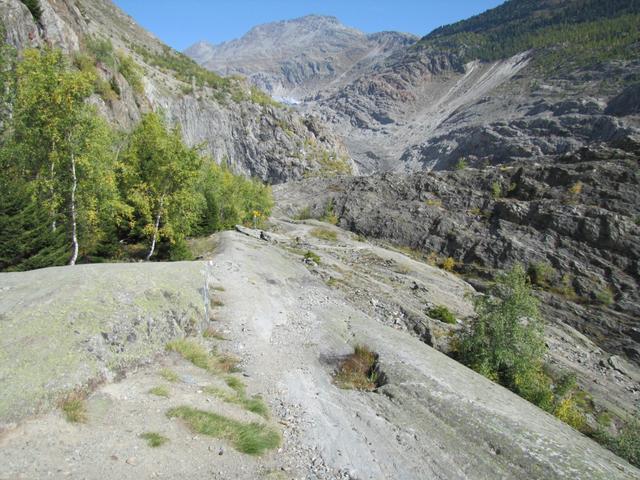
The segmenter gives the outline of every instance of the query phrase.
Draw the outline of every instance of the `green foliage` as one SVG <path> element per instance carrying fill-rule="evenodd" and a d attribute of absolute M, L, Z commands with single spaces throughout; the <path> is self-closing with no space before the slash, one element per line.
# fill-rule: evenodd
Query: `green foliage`
<path fill-rule="evenodd" d="M 60 406 L 67 421 L 71 423 L 87 423 L 87 410 L 84 398 L 80 393 L 74 392 L 68 396 L 61 402 Z"/>
<path fill-rule="evenodd" d="M 308 261 L 313 262 L 319 265 L 321 262 L 321 258 L 315 253 L 311 251 L 307 251 L 304 255 L 304 259 Z"/>
<path fill-rule="evenodd" d="M 179 128 L 169 129 L 161 116 L 154 113 L 144 115 L 138 127 L 133 131 L 127 150 L 123 154 L 123 161 L 120 166 L 122 174 L 122 189 L 128 205 L 128 222 L 133 236 L 146 239 L 151 245 L 147 259 L 153 255 L 156 241 L 168 242 L 168 252 L 176 248 L 184 253 L 188 252 L 184 240 L 198 220 L 199 209 L 196 183 L 202 160 L 197 150 L 185 146 Z"/>
<path fill-rule="evenodd" d="M 48 49 L 43 51 L 25 50 L 22 61 L 16 66 L 12 97 L 13 117 L 6 131 L 6 141 L 3 145 L 0 156 L 7 177 L 3 179 L 6 189 L 16 194 L 2 210 L 3 227 L 16 232 L 18 228 L 23 228 L 23 235 L 2 236 L 3 268 L 22 269 L 60 264 L 69 260 L 70 246 L 65 256 L 60 250 L 60 238 L 70 237 L 72 228 L 72 210 L 76 211 L 81 255 L 87 256 L 100 251 L 110 232 L 102 223 L 114 215 L 117 205 L 116 181 L 113 172 L 111 148 L 111 131 L 107 125 L 85 101 L 92 91 L 92 75 L 85 72 L 72 70 L 67 60 L 60 51 Z M 23 246 L 6 246 L 20 236 L 23 240 Z M 75 199 L 71 195 L 75 176 L 77 183 Z M 14 254 L 8 255 L 5 250 L 11 250 Z M 10 256 L 14 258 L 10 261 L 5 260 Z"/>
<path fill-rule="evenodd" d="M 171 395 L 167 387 L 163 386 L 157 386 L 155 387 L 154 387 L 149 390 L 149 394 L 150 394 L 161 397 L 167 398 Z"/>
<path fill-rule="evenodd" d="M 619 430 L 618 436 L 614 436 L 608 433 L 602 426 L 592 433 L 594 439 L 612 451 L 617 455 L 623 458 L 636 467 L 640 467 L 640 412 L 633 417 Z"/>
<path fill-rule="evenodd" d="M 117 56 L 118 64 L 118 70 L 120 73 L 127 81 L 134 91 L 134 92 L 139 94 L 143 93 L 142 73 L 131 57 L 122 53 L 118 52 Z"/>
<path fill-rule="evenodd" d="M 312 211 L 311 213 L 311 209 L 309 206 L 305 206 L 295 215 L 294 219 L 297 220 L 307 220 L 313 218 Z"/>
<path fill-rule="evenodd" d="M 605 288 L 595 293 L 595 297 L 597 302 L 598 303 L 605 306 L 610 306 L 615 302 L 615 298 L 614 293 L 611 288 Z"/>
<path fill-rule="evenodd" d="M 455 166 L 455 170 L 463 170 L 467 168 L 468 166 L 468 161 L 463 157 L 462 157 L 458 159 Z"/>
<path fill-rule="evenodd" d="M 335 231 L 323 228 L 316 228 L 311 230 L 310 234 L 314 237 L 323 240 L 332 242 L 336 241 L 338 237 Z"/>
<path fill-rule="evenodd" d="M 229 391 L 220 389 L 215 387 L 206 387 L 205 391 L 214 395 L 226 402 L 236 404 L 240 406 L 246 410 L 261 416 L 267 420 L 269 417 L 269 410 L 263 399 L 259 396 L 248 397 L 245 390 L 245 386 L 239 378 L 230 375 L 225 378 L 227 385 L 233 392 L 231 394 Z"/>
<path fill-rule="evenodd" d="M 533 294 L 525 272 L 522 266 L 518 265 L 498 278 L 489 295 L 479 296 L 473 299 L 477 317 L 461 344 L 460 355 L 462 362 L 487 377 L 507 387 L 534 403 L 547 409 L 551 408 L 552 394 L 549 383 L 543 371 L 543 359 L 546 347 L 544 342 L 543 325 L 538 308 L 538 302 Z"/>
<path fill-rule="evenodd" d="M 230 372 L 235 370 L 239 361 L 237 358 L 230 355 L 220 354 L 217 355 L 212 352 L 207 352 L 204 347 L 192 340 L 186 339 L 181 339 L 170 342 L 166 347 L 167 350 L 176 352 L 198 367 L 213 373 Z"/>
<path fill-rule="evenodd" d="M 93 57 L 98 62 L 114 70 L 117 68 L 117 60 L 112 42 L 110 40 L 97 37 L 87 37 L 86 42 L 86 49 Z"/>
<path fill-rule="evenodd" d="M 458 54 L 462 62 L 473 60 L 493 61 L 509 57 L 517 53 L 533 49 L 543 52 L 534 58 L 539 68 L 548 71 L 591 65 L 606 61 L 638 58 L 636 45 L 640 39 L 638 4 L 636 0 L 612 0 L 605 2 L 598 0 L 570 0 L 560 4 L 551 0 L 538 1 L 532 0 L 509 1 L 499 7 L 467 20 L 438 29 L 422 39 L 416 48 L 442 50 L 452 50 Z"/>
<path fill-rule="evenodd" d="M 27 7 L 36 21 L 38 22 L 41 20 L 42 12 L 42 11 L 39 0 L 21 0 L 23 4 Z"/>
<path fill-rule="evenodd" d="M 97 90 L 106 100 L 115 100 L 119 93 L 118 82 L 103 80 L 95 64 L 115 66 L 134 88 L 141 88 L 141 77 L 132 59 L 116 52 L 109 41 L 89 38 L 86 52 L 75 55 L 73 65 L 60 50 L 25 50 L 20 61 L 16 63 L 14 52 L 5 46 L 0 49 L 0 121 L 2 141 L 0 145 L 0 167 L 4 173 L 0 178 L 0 270 L 21 270 L 65 264 L 76 257 L 72 233 L 76 230 L 79 246 L 79 261 L 85 262 L 142 255 L 143 243 L 156 258 L 179 260 L 192 258 L 185 238 L 192 233 L 210 233 L 242 223 L 256 227 L 267 218 L 273 205 L 270 188 L 257 181 L 246 179 L 205 160 L 197 149 L 186 147 L 179 129 L 169 127 L 161 116 L 154 113 L 146 115 L 131 134 L 117 134 L 85 100 Z"/>
<path fill-rule="evenodd" d="M 323 216 L 319 219 L 322 221 L 334 225 L 338 225 L 339 219 L 335 212 L 335 204 L 333 198 L 326 204 Z"/>
<path fill-rule="evenodd" d="M 268 218 L 274 205 L 271 187 L 257 180 L 248 179 L 234 174 L 226 167 L 217 165 L 213 162 L 208 162 L 202 171 L 197 185 L 197 189 L 201 206 L 201 213 L 197 221 L 197 234 L 205 235 L 221 230 L 230 229 L 239 224 L 258 227 L 264 219 Z"/>
<path fill-rule="evenodd" d="M 443 305 L 439 305 L 432 308 L 428 311 L 428 315 L 432 318 L 437 319 L 445 323 L 450 324 L 457 324 L 455 316 L 447 307 Z"/>
<path fill-rule="evenodd" d="M 271 96 L 267 94 L 259 88 L 252 85 L 250 88 L 250 93 L 249 100 L 253 103 L 264 106 L 278 107 L 282 107 L 282 104 L 274 100 Z"/>
<path fill-rule="evenodd" d="M 190 85 L 193 78 L 198 85 L 203 85 L 211 88 L 229 92 L 236 91 L 237 88 L 229 78 L 222 77 L 215 73 L 207 70 L 185 55 L 166 46 L 163 49 L 161 53 L 142 47 L 137 46 L 133 48 L 144 60 L 147 64 L 155 66 L 163 70 L 171 72 L 180 80 Z"/>
<path fill-rule="evenodd" d="M 237 451 L 252 455 L 260 455 L 279 446 L 281 441 L 279 433 L 274 429 L 264 424 L 255 422 L 247 424 L 230 419 L 217 414 L 195 409 L 187 406 L 170 409 L 167 413 L 168 418 L 180 418 L 195 432 L 200 434 L 229 440 Z"/>
<path fill-rule="evenodd" d="M 532 284 L 544 288 L 549 288 L 558 274 L 551 264 L 544 262 L 534 262 L 529 266 L 528 273 L 529 278 Z"/>
<path fill-rule="evenodd" d="M 502 187 L 500 183 L 496 181 L 492 183 L 491 188 L 491 194 L 494 199 L 497 199 L 502 197 Z"/>
<path fill-rule="evenodd" d="M 179 378 L 178 374 L 172 370 L 167 368 L 163 368 L 159 373 L 161 377 L 168 381 L 172 383 L 178 382 Z"/>
<path fill-rule="evenodd" d="M 146 440 L 148 445 L 153 448 L 159 447 L 163 445 L 169 441 L 169 439 L 158 433 L 154 432 L 147 432 L 140 435 L 140 438 Z"/>

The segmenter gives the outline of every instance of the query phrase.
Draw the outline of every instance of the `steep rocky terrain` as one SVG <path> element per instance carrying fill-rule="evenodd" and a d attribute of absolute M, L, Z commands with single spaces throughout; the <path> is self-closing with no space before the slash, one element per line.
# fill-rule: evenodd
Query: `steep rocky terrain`
<path fill-rule="evenodd" d="M 638 259 L 640 254 L 638 157 L 619 152 L 585 152 L 559 161 L 553 159 L 478 170 L 470 168 L 448 173 L 423 172 L 409 177 L 397 174 L 384 174 L 358 178 L 342 178 L 288 184 L 275 189 L 281 213 L 294 216 L 307 207 L 313 216 L 322 216 L 330 204 L 341 226 L 356 233 L 412 249 L 415 255 L 437 265 L 449 256 L 457 262 L 455 269 L 477 288 L 483 290 L 496 271 L 521 262 L 533 272 L 545 270 L 545 278 L 539 278 L 538 293 L 548 327 L 548 342 L 555 363 L 575 371 L 582 376 L 582 384 L 603 404 L 616 403 L 623 397 L 631 414 L 639 401 L 640 330 L 637 321 L 640 311 Z M 447 352 L 450 344 L 423 327 L 422 316 L 400 299 L 397 308 L 404 308 L 410 328 L 426 342 Z M 635 365 L 626 381 L 606 377 L 610 355 L 622 356 Z M 567 328 L 585 334 L 584 340 L 567 334 Z M 610 393 L 620 387 L 616 396 Z"/>
<path fill-rule="evenodd" d="M 394 49 L 355 67 L 337 84 L 331 84 L 300 105 L 300 110 L 320 114 L 340 135 L 363 172 L 451 169 L 461 158 L 474 165 L 507 163 L 515 159 L 533 159 L 540 155 L 560 155 L 578 150 L 584 146 L 603 143 L 627 149 L 638 149 L 640 124 L 633 107 L 620 109 L 608 106 L 627 88 L 636 91 L 640 66 L 637 53 L 637 28 L 640 6 L 635 0 L 616 0 L 607 6 L 592 0 L 573 0 L 533 2 L 526 0 L 511 0 L 500 7 L 458 24 L 436 30 L 415 45 Z M 254 52 L 255 46 L 240 41 L 231 44 L 238 63 L 235 72 L 249 74 L 254 79 L 272 75 L 273 66 L 265 67 L 262 62 L 245 61 L 245 51 Z M 272 27 L 256 28 L 261 42 L 270 42 L 278 36 Z M 193 57 L 215 70 L 219 68 L 206 55 Z M 289 61 L 286 50 L 279 53 L 278 68 Z M 320 29 L 318 34 L 332 39 L 333 32 Z M 346 58 L 340 61 L 342 71 L 349 68 Z M 225 54 L 210 49 L 211 54 L 223 59 Z"/>
<path fill-rule="evenodd" d="M 226 75 L 242 75 L 247 77 L 255 84 L 276 96 L 295 103 L 305 98 L 315 96 L 318 91 L 328 89 L 335 90 L 368 69 L 371 65 L 416 42 L 417 38 L 412 35 L 394 32 L 383 32 L 368 35 L 358 30 L 343 25 L 334 17 L 311 15 L 301 18 L 256 26 L 241 38 L 218 45 L 200 42 L 185 50 L 186 54 L 208 69 Z"/>
<path fill-rule="evenodd" d="M 413 302 L 447 302 L 462 320 L 470 313 L 470 305 L 460 294 L 474 289 L 461 279 L 401 254 L 357 240 L 351 234 L 318 222 L 298 223 L 276 221 L 265 242 L 258 231 L 219 234 L 217 253 L 193 264 L 67 267 L 19 274 L 0 274 L 4 290 L 0 300 L 2 342 L 12 339 L 18 323 L 29 329 L 36 326 L 41 317 L 24 315 L 24 304 L 33 312 L 45 311 L 51 303 L 67 305 L 70 312 L 51 319 L 46 339 L 39 333 L 19 338 L 11 355 L 0 363 L 0 405 L 15 412 L 22 398 L 41 399 L 44 391 L 58 387 L 71 389 L 92 375 L 81 364 L 66 361 L 70 354 L 80 355 L 110 371 L 117 364 L 148 363 L 98 387 L 87 397 L 86 423 L 69 424 L 58 409 L 41 408 L 42 415 L 11 426 L 0 434 L 0 478 L 194 478 L 294 478 L 327 479 L 445 478 L 452 479 L 521 478 L 551 479 L 560 478 L 633 479 L 639 471 L 551 416 L 408 335 L 402 321 L 384 313 L 383 305 L 374 306 L 369 295 L 383 299 L 406 281 L 427 287 L 402 293 Z M 185 334 L 181 328 L 172 329 L 178 308 L 193 298 L 193 340 L 215 351 L 236 354 L 242 361 L 236 379 L 242 378 L 251 394 L 261 394 L 272 412 L 267 420 L 213 393 L 227 387 L 223 377 L 198 368 L 173 353 L 153 358 L 163 345 L 147 342 L 148 336 L 171 339 Z M 276 427 L 282 437 L 282 446 L 259 457 L 242 454 L 226 440 L 192 432 L 183 421 L 167 417 L 167 412 L 186 405 L 240 421 Z M 378 353 L 378 367 L 384 379 L 373 393 L 341 389 L 331 380 L 338 363 L 357 343 L 366 343 Z M 101 307 L 108 298 L 132 298 L 143 310 L 116 311 Z M 151 431 L 159 432 L 169 443 L 151 449 L 139 435 Z M 13 375 L 13 368 L 34 372 L 48 363 L 54 364 L 39 379 Z M 34 277 L 45 286 L 51 277 L 59 288 L 36 295 L 30 285 Z M 322 260 L 322 267 L 301 261 L 300 248 L 316 251 Z M 335 242 L 318 239 L 313 232 L 320 226 L 336 233 Z M 202 338 L 199 334 L 206 327 L 215 328 L 219 339 Z M 358 266 L 350 278 L 344 268 L 356 259 Z M 145 287 L 136 284 L 138 274 L 151 280 Z M 76 290 L 83 279 L 97 288 Z M 196 303 L 206 290 L 213 301 Z M 166 397 L 149 393 L 161 385 Z M 352 280 L 361 288 L 359 295 L 350 290 Z M 207 320 L 202 315 L 205 305 L 212 305 Z M 101 349 L 87 340 L 100 338 Z M 155 313 L 148 312 L 153 298 Z"/>
<path fill-rule="evenodd" d="M 118 52 L 131 56 L 143 72 L 142 89 L 137 89 L 116 69 L 103 62 L 99 70 L 105 80 L 116 86 L 118 93 L 115 98 L 93 97 L 97 107 L 118 126 L 127 129 L 140 119 L 140 114 L 151 109 L 164 111 L 169 119 L 180 124 L 186 140 L 191 145 L 204 144 L 211 155 L 220 163 L 227 163 L 238 171 L 276 183 L 328 168 L 321 163 L 323 158 L 333 158 L 345 165 L 349 162 L 347 153 L 335 137 L 312 118 L 304 118 L 251 89 L 245 82 L 218 78 L 204 86 L 195 65 L 144 30 L 109 1 L 91 0 L 41 0 L 42 17 L 37 21 L 20 0 L 1 0 L 0 15 L 8 43 L 19 48 L 48 44 L 58 47 L 71 54 L 85 48 L 91 38 L 109 39 Z"/>

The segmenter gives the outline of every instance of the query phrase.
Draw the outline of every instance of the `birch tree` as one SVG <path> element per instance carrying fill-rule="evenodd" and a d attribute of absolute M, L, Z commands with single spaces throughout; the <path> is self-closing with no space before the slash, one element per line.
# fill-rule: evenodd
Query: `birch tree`
<path fill-rule="evenodd" d="M 69 264 L 74 266 L 81 251 L 81 237 L 95 241 L 99 237 L 101 214 L 114 200 L 117 192 L 110 159 L 110 129 L 86 101 L 93 91 L 93 76 L 71 69 L 67 59 L 59 50 L 47 49 L 43 51 L 26 49 L 16 69 L 15 97 L 10 138 L 14 170 L 33 186 L 34 200 L 43 209 L 49 212 L 50 228 L 54 233 L 60 224 L 64 226 L 69 244 Z"/>
<path fill-rule="evenodd" d="M 194 187 L 202 161 L 197 149 L 187 147 L 178 128 L 169 129 L 161 115 L 152 113 L 144 116 L 140 123 L 132 134 L 129 146 L 122 163 L 126 200 L 132 208 L 131 225 L 134 231 L 146 238 L 149 243 L 146 260 L 150 260 L 156 252 L 159 241 L 166 240 L 171 245 L 183 239 L 188 234 L 198 215 L 198 199 Z"/>

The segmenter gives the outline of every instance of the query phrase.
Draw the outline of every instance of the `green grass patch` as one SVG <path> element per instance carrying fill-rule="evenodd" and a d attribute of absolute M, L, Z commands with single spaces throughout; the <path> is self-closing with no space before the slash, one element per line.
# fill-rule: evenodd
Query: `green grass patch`
<path fill-rule="evenodd" d="M 164 379 L 169 382 L 174 383 L 178 382 L 179 378 L 179 376 L 172 370 L 167 368 L 163 368 L 165 369 L 160 370 L 159 375 Z"/>
<path fill-rule="evenodd" d="M 311 251 L 307 251 L 304 255 L 304 259 L 310 261 L 317 263 L 315 264 L 320 264 L 321 260 L 319 256 L 315 253 Z"/>
<path fill-rule="evenodd" d="M 163 386 L 157 386 L 152 388 L 151 388 L 148 393 L 156 396 L 161 397 L 167 398 L 171 395 L 167 387 Z"/>
<path fill-rule="evenodd" d="M 445 306 L 440 305 L 429 309 L 428 314 L 430 317 L 441 321 L 448 324 L 457 324 L 456 319 L 454 314 Z"/>
<path fill-rule="evenodd" d="M 210 394 L 214 395 L 226 402 L 238 405 L 246 410 L 257 414 L 267 419 L 269 418 L 269 408 L 260 396 L 247 397 L 244 383 L 236 377 L 229 375 L 224 378 L 227 386 L 233 390 L 233 393 L 216 387 L 205 387 L 205 391 Z"/>
<path fill-rule="evenodd" d="M 148 445 L 153 448 L 159 447 L 163 445 L 169 441 L 169 439 L 158 433 L 154 432 L 147 432 L 140 435 L 140 438 L 146 440 Z"/>
<path fill-rule="evenodd" d="M 87 411 L 84 397 L 79 393 L 72 393 L 61 402 L 61 408 L 67 421 L 71 423 L 86 423 L 87 419 Z"/>
<path fill-rule="evenodd" d="M 324 228 L 315 228 L 309 233 L 314 237 L 322 240 L 329 241 L 337 241 L 337 232 Z"/>
<path fill-rule="evenodd" d="M 254 422 L 247 424 L 212 413 L 185 406 L 181 406 L 167 411 L 168 418 L 180 418 L 196 433 L 223 439 L 230 441 L 234 448 L 240 452 L 252 455 L 260 455 L 269 450 L 275 449 L 280 445 L 281 439 L 280 434 L 273 428 L 261 423 Z"/>
<path fill-rule="evenodd" d="M 229 373 L 237 370 L 237 366 L 240 361 L 237 357 L 229 354 L 216 354 L 210 353 L 201 345 L 195 341 L 190 339 L 179 339 L 171 342 L 167 344 L 166 349 L 178 353 L 196 366 L 213 373 Z"/>
<path fill-rule="evenodd" d="M 359 345 L 355 347 L 354 352 L 345 358 L 340 364 L 334 379 L 336 384 L 339 388 L 356 390 L 373 391 L 379 386 L 379 375 L 377 369 L 377 355 L 366 346 Z"/>

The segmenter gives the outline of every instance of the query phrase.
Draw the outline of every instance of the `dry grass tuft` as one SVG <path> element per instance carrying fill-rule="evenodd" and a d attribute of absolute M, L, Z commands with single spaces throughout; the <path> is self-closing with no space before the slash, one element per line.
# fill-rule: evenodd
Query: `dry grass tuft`
<path fill-rule="evenodd" d="M 357 345 L 354 352 L 343 360 L 340 365 L 334 379 L 337 386 L 344 389 L 349 389 L 369 391 L 375 390 L 378 386 L 379 375 L 376 369 L 377 359 L 377 355 L 367 347 L 362 345 Z"/>
<path fill-rule="evenodd" d="M 73 392 L 60 402 L 60 406 L 67 420 L 72 423 L 86 423 L 87 419 L 87 412 L 84 395 L 78 392 Z"/>

